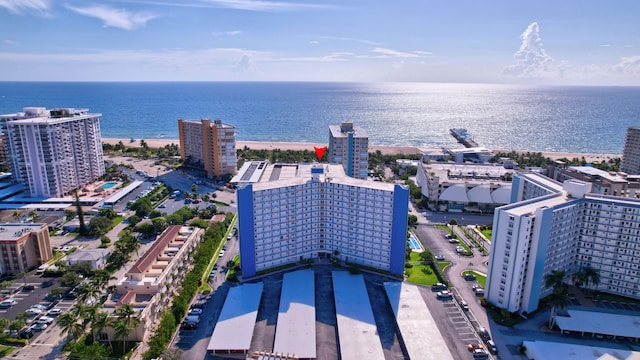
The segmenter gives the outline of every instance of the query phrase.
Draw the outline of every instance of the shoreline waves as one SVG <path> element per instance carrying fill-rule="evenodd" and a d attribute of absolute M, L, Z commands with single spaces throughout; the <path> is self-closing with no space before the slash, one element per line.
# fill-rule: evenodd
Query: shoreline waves
<path fill-rule="evenodd" d="M 236 141 L 236 148 L 241 149 L 245 147 L 256 150 L 274 150 L 274 149 L 299 151 L 306 150 L 313 151 L 313 147 L 318 147 L 327 146 L 328 144 L 309 143 L 297 142 L 275 142 L 253 141 Z M 580 153 L 566 152 L 540 152 L 545 157 L 555 159 L 568 158 L 566 159 L 580 158 L 584 157 L 587 162 L 599 162 L 614 158 L 621 157 L 621 154 Z M 369 145 L 370 152 L 374 152 L 380 150 L 382 154 L 389 155 L 396 154 L 411 155 L 430 150 L 437 151 L 441 149 L 430 149 L 407 146 L 389 146 Z M 144 139 L 148 146 L 156 148 L 172 144 L 179 145 L 179 139 Z M 103 143 L 114 145 L 121 141 L 126 147 L 140 147 L 140 139 L 130 143 L 130 139 L 106 138 L 102 138 Z M 494 150 L 494 152 L 500 152 L 507 153 L 513 150 Z M 526 150 L 515 150 L 519 153 L 526 153 Z M 531 152 L 537 153 L 535 150 Z"/>

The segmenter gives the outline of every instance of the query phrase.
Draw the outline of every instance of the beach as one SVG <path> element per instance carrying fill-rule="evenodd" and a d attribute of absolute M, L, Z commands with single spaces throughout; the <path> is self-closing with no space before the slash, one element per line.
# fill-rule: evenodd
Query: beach
<path fill-rule="evenodd" d="M 289 142 L 271 142 L 249 141 L 236 141 L 236 149 L 242 149 L 246 147 L 255 150 L 274 150 L 274 149 L 299 151 L 306 150 L 313 151 L 315 147 L 320 147 L 327 146 L 328 144 Z M 621 154 L 578 153 L 565 152 L 541 152 L 543 156 L 553 159 L 558 159 L 565 158 L 570 159 L 584 157 L 587 162 L 596 162 L 607 161 L 613 158 L 620 158 Z M 387 146 L 369 145 L 369 151 L 372 152 L 380 151 L 382 154 L 389 155 L 399 154 L 406 155 L 418 154 L 427 151 L 427 152 L 440 151 L 441 149 L 395 146 Z M 179 139 L 143 139 L 149 147 L 157 148 L 172 144 L 179 145 Z M 103 138 L 101 142 L 114 145 L 121 141 L 126 147 L 140 147 L 140 140 L 132 142 L 128 139 Z M 507 153 L 513 150 L 496 150 L 493 152 L 502 152 Z M 526 153 L 526 150 L 515 150 L 519 153 Z"/>

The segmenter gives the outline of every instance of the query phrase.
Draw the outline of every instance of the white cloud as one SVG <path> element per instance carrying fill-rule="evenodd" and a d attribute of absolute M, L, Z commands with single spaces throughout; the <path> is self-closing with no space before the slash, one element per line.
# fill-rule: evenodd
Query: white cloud
<path fill-rule="evenodd" d="M 520 36 L 521 41 L 521 46 L 514 56 L 516 60 L 516 64 L 505 67 L 503 70 L 504 75 L 528 78 L 545 78 L 555 76 L 559 70 L 554 63 L 554 59 L 548 55 L 543 47 L 542 41 L 539 32 L 539 27 L 537 22 L 532 22 Z"/>
<path fill-rule="evenodd" d="M 51 0 L 0 0 L 0 7 L 7 9 L 10 12 L 16 14 L 31 14 L 35 11 L 41 15 L 46 15 L 51 5 Z"/>
<path fill-rule="evenodd" d="M 614 66 L 612 70 L 615 74 L 626 75 L 640 75 L 640 54 L 635 56 L 623 57 L 619 63 Z"/>
<path fill-rule="evenodd" d="M 6 45 L 12 45 L 16 43 L 14 41 L 9 39 L 6 39 L 2 42 Z"/>
<path fill-rule="evenodd" d="M 130 0 L 123 0 L 129 2 L 134 2 L 137 4 L 145 4 L 163 6 L 202 8 L 224 8 L 249 11 L 276 12 L 296 11 L 307 10 L 336 8 L 332 5 L 303 3 L 253 0 L 206 0 L 184 1 L 176 1 L 138 0 L 134 1 Z"/>
<path fill-rule="evenodd" d="M 240 35 L 244 32 L 240 30 L 234 30 L 232 31 L 220 31 L 212 33 L 212 35 L 216 37 L 225 36 L 235 36 Z"/>
<path fill-rule="evenodd" d="M 131 12 L 124 9 L 118 9 L 109 7 L 102 5 L 98 5 L 86 7 L 75 7 L 70 5 L 66 5 L 67 8 L 79 14 L 97 18 L 103 21 L 105 27 L 114 27 L 126 30 L 131 30 L 145 26 L 147 22 L 157 17 L 156 15 L 139 12 Z"/>
<path fill-rule="evenodd" d="M 309 44 L 315 45 L 319 44 L 319 41 L 313 40 L 308 42 L 310 43 Z"/>
<path fill-rule="evenodd" d="M 320 39 L 329 40 L 333 40 L 344 41 L 361 43 L 371 45 L 379 45 L 379 43 L 370 40 L 354 38 L 344 37 L 325 36 L 321 36 Z"/>
<path fill-rule="evenodd" d="M 415 53 L 411 53 L 398 51 L 390 49 L 384 48 L 375 48 L 372 50 L 375 54 L 376 53 L 382 54 L 381 58 L 382 57 L 407 58 L 412 58 L 419 57 L 419 55 Z"/>

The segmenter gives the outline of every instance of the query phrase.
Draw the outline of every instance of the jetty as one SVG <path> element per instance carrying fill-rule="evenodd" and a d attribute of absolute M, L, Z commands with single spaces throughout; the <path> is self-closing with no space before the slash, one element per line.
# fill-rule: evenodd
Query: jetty
<path fill-rule="evenodd" d="M 453 128 L 449 130 L 451 134 L 456 140 L 467 148 L 475 148 L 479 147 L 477 143 L 472 139 L 471 135 L 466 129 L 462 128 Z"/>

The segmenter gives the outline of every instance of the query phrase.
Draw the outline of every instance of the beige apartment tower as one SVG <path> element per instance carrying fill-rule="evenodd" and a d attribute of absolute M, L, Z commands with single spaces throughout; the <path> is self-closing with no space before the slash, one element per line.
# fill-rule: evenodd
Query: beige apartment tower
<path fill-rule="evenodd" d="M 330 125 L 329 152 L 329 162 L 335 164 L 341 164 L 345 171 L 346 175 L 355 178 L 367 180 L 368 174 L 368 137 L 365 131 L 361 128 L 349 122 L 344 122 L 339 125 Z"/>
<path fill-rule="evenodd" d="M 237 171 L 236 136 L 236 128 L 232 125 L 223 123 L 221 120 L 213 120 L 208 119 L 194 120 L 187 120 L 179 119 L 178 124 L 181 158 L 184 163 L 204 170 L 208 178 L 219 177 L 226 175 L 234 175 Z"/>
<path fill-rule="evenodd" d="M 0 225 L 0 273 L 16 273 L 25 272 L 48 261 L 53 257 L 47 224 L 13 224 L 5 223 Z"/>
<path fill-rule="evenodd" d="M 621 171 L 626 173 L 630 175 L 640 175 L 640 127 L 636 126 L 637 127 L 630 127 L 628 128 L 624 146 L 622 159 L 621 166 Z"/>

